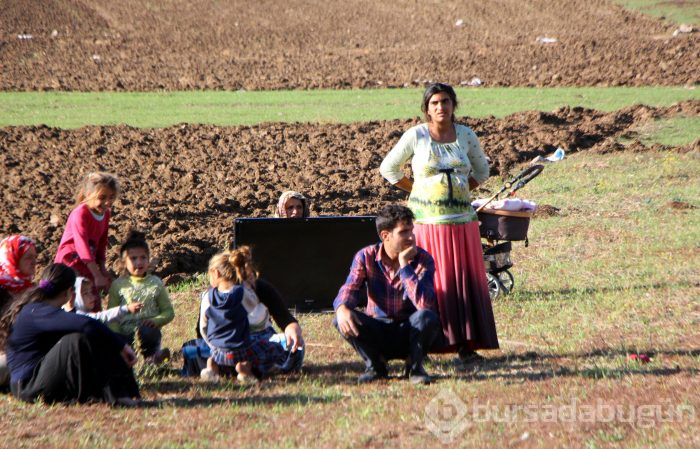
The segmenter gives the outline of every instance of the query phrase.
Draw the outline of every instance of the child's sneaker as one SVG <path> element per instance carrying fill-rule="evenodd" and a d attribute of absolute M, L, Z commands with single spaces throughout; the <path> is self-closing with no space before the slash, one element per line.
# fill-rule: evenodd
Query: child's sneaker
<path fill-rule="evenodd" d="M 253 384 L 258 382 L 257 378 L 253 375 L 248 375 L 239 373 L 237 376 L 237 381 L 241 383 L 242 384 Z"/>
<path fill-rule="evenodd" d="M 208 382 L 217 382 L 220 380 L 220 376 L 213 371 L 213 370 L 209 368 L 205 368 L 203 369 L 202 369 L 200 374 L 200 378 Z"/>
<path fill-rule="evenodd" d="M 159 349 L 155 354 L 151 356 L 146 359 L 147 362 L 152 364 L 159 365 L 166 361 L 170 359 L 171 354 L 169 348 L 165 348 L 163 349 Z"/>

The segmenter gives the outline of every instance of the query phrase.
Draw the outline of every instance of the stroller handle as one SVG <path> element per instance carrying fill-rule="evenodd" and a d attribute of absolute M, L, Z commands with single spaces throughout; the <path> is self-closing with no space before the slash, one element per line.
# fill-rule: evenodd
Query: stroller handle
<path fill-rule="evenodd" d="M 544 165 L 538 164 L 527 168 L 513 178 L 509 181 L 510 185 L 505 188 L 510 188 L 517 180 L 517 184 L 510 190 L 509 195 L 511 195 L 524 186 L 541 173 L 544 169 Z"/>
<path fill-rule="evenodd" d="M 508 195 L 511 195 L 537 176 L 543 171 L 544 165 L 538 164 L 527 168 L 511 179 L 503 184 L 503 186 L 491 197 L 484 203 L 476 209 L 477 214 L 479 212 L 495 199 L 502 193 L 508 189 L 511 189 Z"/>

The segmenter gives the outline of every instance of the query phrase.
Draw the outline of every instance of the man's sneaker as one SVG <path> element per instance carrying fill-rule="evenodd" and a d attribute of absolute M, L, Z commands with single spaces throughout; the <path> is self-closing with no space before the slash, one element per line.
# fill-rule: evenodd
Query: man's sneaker
<path fill-rule="evenodd" d="M 382 370 L 378 370 L 374 368 L 367 368 L 363 374 L 358 377 L 357 382 L 361 384 L 364 383 L 370 383 L 380 379 L 384 379 L 388 378 L 388 375 L 386 369 Z"/>
<path fill-rule="evenodd" d="M 121 397 L 117 398 L 113 405 L 115 407 L 128 408 L 132 408 L 139 407 L 142 403 L 140 399 L 136 399 L 128 397 Z"/>
<path fill-rule="evenodd" d="M 432 381 L 432 377 L 426 372 L 421 364 L 410 370 L 409 375 L 409 381 L 413 384 L 430 384 Z"/>

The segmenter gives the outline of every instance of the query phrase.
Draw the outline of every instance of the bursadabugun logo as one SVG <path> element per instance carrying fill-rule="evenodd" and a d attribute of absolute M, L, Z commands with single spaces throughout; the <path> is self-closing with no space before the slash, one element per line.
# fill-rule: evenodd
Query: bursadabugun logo
<path fill-rule="evenodd" d="M 425 406 L 425 426 L 444 444 L 448 444 L 455 440 L 468 425 L 468 421 L 466 417 L 468 410 L 467 405 L 448 388 L 444 388 Z"/>
<path fill-rule="evenodd" d="M 600 398 L 589 398 L 587 403 L 583 403 L 576 397 L 571 397 L 568 403 L 560 404 L 498 404 L 484 403 L 477 397 L 472 397 L 470 408 L 449 389 L 444 388 L 425 406 L 425 425 L 442 443 L 448 444 L 454 441 L 471 422 L 477 423 L 492 422 L 498 423 L 535 422 L 553 423 L 560 422 L 566 423 L 577 422 L 587 423 L 598 422 L 618 422 L 641 428 L 652 428 L 667 422 L 695 422 L 695 406 L 687 403 L 674 405 L 669 398 L 662 398 L 655 403 L 636 404 L 609 403 Z"/>

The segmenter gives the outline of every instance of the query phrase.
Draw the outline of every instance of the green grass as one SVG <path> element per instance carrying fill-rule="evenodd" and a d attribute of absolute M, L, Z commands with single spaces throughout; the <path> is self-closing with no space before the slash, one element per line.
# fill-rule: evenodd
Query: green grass
<path fill-rule="evenodd" d="M 697 256 L 700 245 L 700 161 L 696 156 L 667 152 L 658 154 L 623 153 L 594 159 L 583 155 L 565 159 L 566 163 L 549 165 L 541 176 L 523 189 L 521 195 L 561 209 L 561 217 L 533 221 L 530 236 L 533 243 L 528 249 L 519 249 L 527 261 L 514 267 L 517 282 L 528 286 L 535 284 L 537 289 L 516 290 L 506 307 L 514 307 L 511 313 L 526 314 L 532 317 L 531 325 L 521 329 L 525 336 L 552 334 L 552 322 L 567 334 L 567 351 L 585 345 L 592 331 L 608 336 L 622 329 L 629 330 L 619 342 L 640 347 L 652 345 L 666 333 L 675 334 L 674 330 L 645 325 L 657 318 L 650 310 L 654 301 L 663 298 L 664 305 L 674 303 L 676 321 L 688 323 L 693 307 L 692 298 L 699 294 L 700 260 Z M 668 207 L 672 201 L 687 203 L 697 209 L 678 210 Z M 561 301 L 566 301 L 566 308 L 551 307 Z"/>
<path fill-rule="evenodd" d="M 629 9 L 637 10 L 645 14 L 666 19 L 677 24 L 700 24 L 700 3 L 696 0 L 681 0 L 677 1 L 659 0 L 615 0 L 615 2 Z"/>
<path fill-rule="evenodd" d="M 700 137 L 700 117 L 690 117 L 678 116 L 676 117 L 653 120 L 644 124 L 635 131 L 639 134 L 637 138 L 646 145 L 656 143 L 671 146 L 677 146 L 684 145 Z"/>
<path fill-rule="evenodd" d="M 454 363 L 451 355 L 433 355 L 426 368 L 440 379 L 433 385 L 415 388 L 401 378 L 362 387 L 353 383 L 362 368 L 357 356 L 332 327 L 330 314 L 304 314 L 299 316 L 306 338 L 307 355 L 304 375 L 270 379 L 257 386 L 241 386 L 234 382 L 211 385 L 175 375 L 181 360 L 175 359 L 170 369 L 139 368 L 138 374 L 149 408 L 134 410 L 109 409 L 105 406 L 54 406 L 21 403 L 7 396 L 0 396 L 0 429 L 5 447 L 256 447 L 265 448 L 308 447 L 442 447 L 425 426 L 425 405 L 446 387 L 471 407 L 474 399 L 502 409 L 515 404 L 560 407 L 576 397 L 580 404 L 594 404 L 599 397 L 606 403 L 628 407 L 659 403 L 667 397 L 673 405 L 691 405 L 700 411 L 697 383 L 700 367 L 698 326 L 700 318 L 700 160 L 696 153 L 660 152 L 596 154 L 577 153 L 546 167 L 543 173 L 519 192 L 521 197 L 562 209 L 558 215 L 531 220 L 529 248 L 514 242 L 512 254 L 516 287 L 510 296 L 500 297 L 493 304 L 502 349 L 483 353 L 489 359 L 483 364 L 463 366 Z M 651 429 L 618 421 L 608 422 L 472 422 L 450 447 L 505 447 L 510 442 L 518 447 L 595 447 L 600 448 L 697 447 L 696 424 L 686 421 L 658 423 Z M 194 277 L 171 290 L 177 317 L 164 331 L 164 344 L 175 349 L 192 337 L 203 279 Z M 639 352 L 653 355 L 650 363 L 629 362 L 626 355 Z M 671 201 L 684 202 L 689 208 L 670 208 Z M 500 186 L 500 179 L 490 179 L 487 187 Z M 400 371 L 401 362 L 392 362 L 392 371 Z"/>
<path fill-rule="evenodd" d="M 224 125 L 249 125 L 265 122 L 300 122 L 343 123 L 416 117 L 420 115 L 421 89 L 378 89 L 374 90 L 336 90 L 249 92 L 180 92 L 136 93 L 101 92 L 97 93 L 19 92 L 0 92 L 0 126 L 45 125 L 62 128 L 73 128 L 89 125 L 108 125 L 125 124 L 136 127 L 165 127 L 180 123 L 190 123 Z M 611 112 L 638 103 L 654 106 L 666 106 L 679 101 L 700 98 L 700 90 L 680 87 L 612 87 L 608 88 L 457 88 L 460 107 L 457 114 L 475 117 L 502 117 L 515 112 L 529 110 L 549 111 L 565 105 L 580 106 Z"/>
<path fill-rule="evenodd" d="M 205 289 L 209 286 L 209 282 L 206 273 L 200 273 L 193 275 L 170 288 L 170 292 L 185 292 L 194 290 L 199 289 Z"/>

